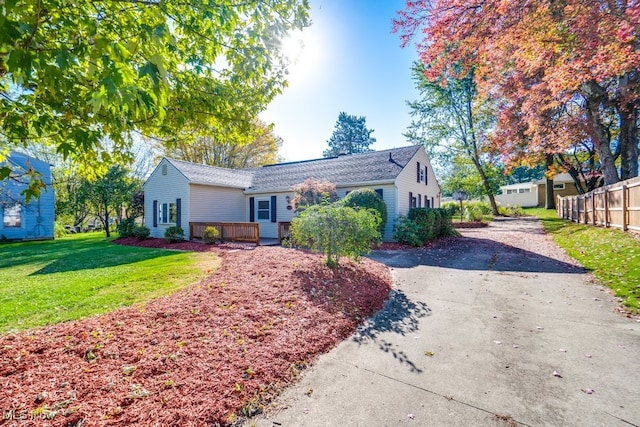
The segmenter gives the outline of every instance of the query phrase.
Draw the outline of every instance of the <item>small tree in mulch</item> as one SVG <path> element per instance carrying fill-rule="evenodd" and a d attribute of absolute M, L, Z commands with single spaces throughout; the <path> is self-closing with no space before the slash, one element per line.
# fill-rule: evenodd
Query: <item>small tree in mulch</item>
<path fill-rule="evenodd" d="M 333 269 L 337 268 L 341 256 L 352 258 L 357 261 L 363 255 L 370 251 L 373 244 L 382 240 L 379 230 L 380 216 L 372 210 L 356 209 L 338 204 L 321 206 L 319 205 L 308 207 L 299 216 L 293 219 L 290 228 L 292 245 L 308 248 L 315 252 L 320 252 L 326 255 L 325 264 Z"/>
<path fill-rule="evenodd" d="M 299 212 L 303 211 L 307 206 L 322 205 L 326 205 L 335 201 L 338 199 L 336 189 L 336 185 L 327 181 L 317 181 L 313 179 L 308 179 L 301 183 L 292 187 L 295 195 L 292 201 L 295 210 Z"/>

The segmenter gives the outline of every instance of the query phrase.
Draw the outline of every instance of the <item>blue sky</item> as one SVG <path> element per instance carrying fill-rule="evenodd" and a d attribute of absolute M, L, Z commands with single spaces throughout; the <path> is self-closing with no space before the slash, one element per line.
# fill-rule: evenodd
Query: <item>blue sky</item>
<path fill-rule="evenodd" d="M 297 51 L 297 63 L 290 68 L 289 85 L 261 116 L 264 121 L 275 124 L 275 133 L 284 139 L 280 153 L 288 162 L 322 157 L 340 112 L 366 117 L 367 128 L 376 130 L 372 135 L 378 140 L 370 148 L 378 150 L 409 145 L 402 135 L 411 121 L 406 101 L 416 99 L 418 95 L 411 78 L 410 66 L 417 56 L 414 46 L 401 49 L 398 34 L 391 34 L 391 21 L 396 11 L 403 8 L 405 0 L 310 0 L 312 25 L 304 30 L 296 39 L 301 39 L 305 47 Z"/>

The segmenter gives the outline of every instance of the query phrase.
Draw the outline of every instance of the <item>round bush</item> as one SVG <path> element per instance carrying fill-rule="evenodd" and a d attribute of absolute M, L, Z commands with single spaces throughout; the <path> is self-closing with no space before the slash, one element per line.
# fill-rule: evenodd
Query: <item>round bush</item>
<path fill-rule="evenodd" d="M 134 235 L 133 232 L 136 226 L 134 218 L 126 218 L 121 221 L 117 226 L 117 231 L 120 238 L 130 237 Z"/>
<path fill-rule="evenodd" d="M 184 240 L 184 231 L 181 227 L 175 226 L 171 226 L 166 229 L 164 234 L 165 238 L 168 243 L 172 243 L 179 242 Z"/>
<path fill-rule="evenodd" d="M 133 231 L 133 235 L 139 239 L 137 240 L 144 240 L 150 237 L 150 230 L 148 227 L 144 226 L 136 226 Z"/>
<path fill-rule="evenodd" d="M 351 207 L 357 207 L 369 209 L 372 209 L 378 212 L 381 220 L 379 227 L 380 234 L 384 234 L 384 230 L 387 222 L 387 208 L 386 204 L 380 195 L 373 190 L 368 188 L 355 190 L 346 195 L 342 202 L 344 206 Z"/>
<path fill-rule="evenodd" d="M 204 230 L 202 235 L 202 239 L 205 244 L 213 244 L 218 240 L 219 234 L 218 229 L 212 226 L 207 226 Z"/>

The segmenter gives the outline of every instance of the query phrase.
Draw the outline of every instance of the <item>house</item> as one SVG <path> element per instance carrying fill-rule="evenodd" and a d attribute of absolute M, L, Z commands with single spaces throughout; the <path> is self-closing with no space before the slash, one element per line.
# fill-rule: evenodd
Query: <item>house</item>
<path fill-rule="evenodd" d="M 361 188 L 371 188 L 380 194 L 387 205 L 388 217 L 383 239 L 387 241 L 392 240 L 394 220 L 399 216 L 407 214 L 410 207 L 440 207 L 440 188 L 423 146 L 409 146 L 401 148 L 347 155 L 337 157 L 277 164 L 250 169 L 234 170 L 197 164 L 166 158 L 162 159 L 144 184 L 145 202 L 145 225 L 150 228 L 152 237 L 163 237 L 165 229 L 172 225 L 179 225 L 187 232 L 189 222 L 254 222 L 259 224 L 260 238 L 278 238 L 278 222 L 290 222 L 295 215 L 291 204 L 294 194 L 292 187 L 309 179 L 334 182 L 339 197 L 344 197 L 348 192 Z"/>
<path fill-rule="evenodd" d="M 11 167 L 14 178 L 5 179 L 0 181 L 0 207 L 2 215 L 2 221 L 0 225 L 0 238 L 10 240 L 49 239 L 53 239 L 54 235 L 55 203 L 54 193 L 52 185 L 51 164 L 17 152 L 11 152 L 4 163 Z M 27 202 L 25 198 L 21 193 L 28 185 L 19 177 L 31 168 L 40 173 L 42 180 L 46 186 L 42 191 L 40 197 Z"/>
<path fill-rule="evenodd" d="M 496 201 L 504 206 L 510 205 L 511 206 L 530 207 L 545 206 L 546 196 L 546 179 L 542 179 L 529 182 L 500 186 L 501 194 L 496 195 Z M 558 196 L 565 196 L 578 194 L 571 176 L 567 173 L 557 174 L 553 179 L 554 191 L 554 198 Z"/>

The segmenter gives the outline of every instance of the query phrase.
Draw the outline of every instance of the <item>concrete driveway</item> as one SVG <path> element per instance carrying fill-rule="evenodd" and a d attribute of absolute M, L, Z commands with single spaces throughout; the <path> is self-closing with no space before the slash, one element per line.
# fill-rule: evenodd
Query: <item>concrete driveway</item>
<path fill-rule="evenodd" d="M 640 322 L 617 313 L 618 302 L 546 236 L 535 219 L 505 219 L 492 222 L 491 227 L 463 231 L 464 238 L 443 242 L 429 249 L 374 253 L 374 258 L 392 267 L 397 287 L 385 307 L 353 336 L 319 359 L 300 381 L 286 390 L 267 413 L 246 422 L 249 426 L 640 426 Z"/>

